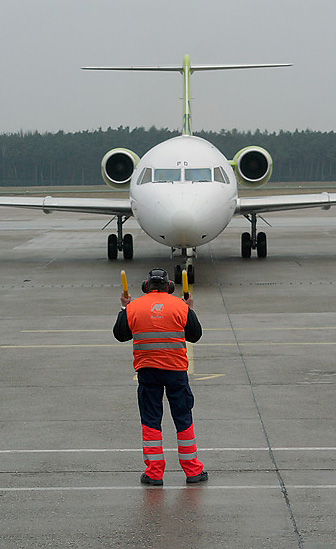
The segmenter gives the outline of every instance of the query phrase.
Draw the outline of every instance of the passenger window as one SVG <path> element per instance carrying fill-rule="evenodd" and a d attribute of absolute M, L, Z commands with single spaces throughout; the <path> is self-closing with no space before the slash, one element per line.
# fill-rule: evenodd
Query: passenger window
<path fill-rule="evenodd" d="M 152 172 L 151 168 L 144 168 L 141 173 L 137 181 L 137 185 L 148 183 L 152 181 Z"/>
<path fill-rule="evenodd" d="M 211 173 L 211 169 L 209 168 L 193 168 L 189 169 L 185 169 L 185 180 L 187 181 L 200 182 L 211 182 L 212 180 Z"/>
<path fill-rule="evenodd" d="M 165 182 L 180 181 L 181 179 L 181 170 L 179 169 L 155 169 L 154 172 L 154 181 L 157 182 Z"/>
<path fill-rule="evenodd" d="M 229 180 L 228 176 L 225 171 L 222 167 L 218 167 L 214 168 L 214 180 L 218 182 L 221 182 L 226 184 L 230 184 L 230 180 Z"/>

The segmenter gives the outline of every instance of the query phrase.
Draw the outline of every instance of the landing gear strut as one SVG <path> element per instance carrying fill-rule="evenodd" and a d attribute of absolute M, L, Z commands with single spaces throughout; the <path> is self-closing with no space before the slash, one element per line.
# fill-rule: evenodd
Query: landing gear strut
<path fill-rule="evenodd" d="M 107 249 L 108 260 L 116 260 L 118 256 L 118 251 L 122 251 L 124 259 L 129 260 L 133 259 L 133 238 L 131 234 L 125 234 L 123 237 L 123 232 L 122 227 L 125 222 L 129 216 L 125 216 L 117 215 L 117 235 L 111 234 L 108 236 Z"/>
<path fill-rule="evenodd" d="M 182 284 L 182 270 L 187 270 L 188 284 L 194 284 L 195 280 L 195 273 L 193 263 L 193 258 L 196 257 L 196 248 L 182 248 L 181 253 L 181 258 L 183 263 L 182 266 L 179 264 L 174 265 L 174 278 L 175 284 Z M 174 258 L 175 249 L 172 248 L 172 253 Z"/>
<path fill-rule="evenodd" d="M 267 238 L 265 233 L 261 232 L 257 233 L 257 216 L 258 215 L 254 214 L 244 216 L 251 222 L 251 234 L 244 232 L 241 237 L 241 254 L 243 258 L 250 258 L 251 254 L 251 250 L 257 250 L 257 256 L 260 258 L 265 258 L 267 255 Z"/>

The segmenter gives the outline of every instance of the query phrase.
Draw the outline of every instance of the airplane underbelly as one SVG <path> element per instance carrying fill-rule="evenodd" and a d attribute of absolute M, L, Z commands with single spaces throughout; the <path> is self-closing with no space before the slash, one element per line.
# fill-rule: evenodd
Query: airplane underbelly
<path fill-rule="evenodd" d="M 160 195 L 156 197 L 152 194 L 145 200 L 133 200 L 132 207 L 136 218 L 142 229 L 153 239 L 167 246 L 179 248 L 186 247 L 196 247 L 212 240 L 221 233 L 230 221 L 233 215 L 236 203 L 236 196 L 228 193 L 229 189 L 219 186 L 215 190 L 210 188 L 203 190 L 198 189 L 193 192 L 179 189 L 164 196 Z"/>

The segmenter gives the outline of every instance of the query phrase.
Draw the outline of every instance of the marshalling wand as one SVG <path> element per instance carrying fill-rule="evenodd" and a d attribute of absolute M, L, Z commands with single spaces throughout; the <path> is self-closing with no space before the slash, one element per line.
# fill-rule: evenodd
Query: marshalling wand
<path fill-rule="evenodd" d="M 183 289 L 184 299 L 187 300 L 189 296 L 188 281 L 187 271 L 184 269 L 182 272 L 182 283 Z"/>
<path fill-rule="evenodd" d="M 127 299 L 129 295 L 128 292 L 127 279 L 126 274 L 124 270 L 122 270 L 120 274 L 121 274 L 121 280 L 122 284 L 123 292 L 124 297 Z"/>

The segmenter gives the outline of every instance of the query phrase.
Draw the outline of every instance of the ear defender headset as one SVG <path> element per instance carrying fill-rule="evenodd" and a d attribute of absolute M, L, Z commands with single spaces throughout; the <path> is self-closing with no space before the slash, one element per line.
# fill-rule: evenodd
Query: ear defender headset
<path fill-rule="evenodd" d="M 170 294 L 174 292 L 175 288 L 174 282 L 168 279 L 168 273 L 164 270 L 159 268 L 155 268 L 149 272 L 147 280 L 143 280 L 141 288 L 144 293 L 148 293 L 153 289 L 166 292 Z"/>

